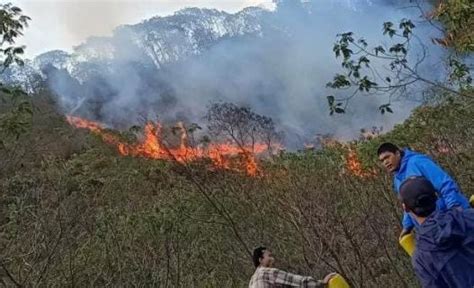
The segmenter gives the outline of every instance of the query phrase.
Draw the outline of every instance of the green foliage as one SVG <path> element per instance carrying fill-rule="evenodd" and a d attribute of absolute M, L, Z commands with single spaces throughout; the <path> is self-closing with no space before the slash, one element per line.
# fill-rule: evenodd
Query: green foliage
<path fill-rule="evenodd" d="M 472 78 L 470 74 L 470 70 L 467 64 L 463 63 L 459 60 L 454 57 L 451 57 L 449 61 L 449 66 L 452 67 L 452 71 L 450 75 L 449 76 L 449 81 L 455 85 L 459 86 L 460 89 L 469 89 L 471 86 L 472 82 Z"/>
<path fill-rule="evenodd" d="M 25 93 L 21 89 L 13 87 L 8 87 L 0 83 L 0 103 L 4 109 L 0 109 L 0 150 L 6 150 L 8 146 L 13 144 L 11 138 L 18 140 L 19 136 L 27 131 L 31 121 L 32 109 L 31 104 Z M 27 25 L 30 18 L 22 14 L 21 9 L 9 3 L 7 4 L 0 4 L 0 35 L 2 38 L 0 45 L 0 52 L 2 55 L 0 58 L 0 64 L 2 72 L 13 63 L 23 66 L 23 60 L 18 56 L 24 53 L 24 47 L 17 47 L 13 46 L 17 37 L 21 36 L 23 30 Z M 3 46 L 7 43 L 7 47 Z"/>
<path fill-rule="evenodd" d="M 423 83 L 428 87 L 435 88 L 454 95 L 473 98 L 474 94 L 469 89 L 472 82 L 469 66 L 453 55 L 450 60 L 449 65 L 451 69 L 448 83 L 438 83 L 431 80 L 429 76 L 423 75 L 418 71 L 418 67 L 426 55 L 424 50 L 424 56 L 415 60 L 410 55 L 410 48 L 414 40 L 419 40 L 413 35 L 414 23 L 408 19 L 402 19 L 397 26 L 391 22 L 384 22 L 383 27 L 383 34 L 388 37 L 387 44 L 370 47 L 366 40 L 362 38 L 357 39 L 352 31 L 337 35 L 337 40 L 332 49 L 337 59 L 342 57 L 341 64 L 344 73 L 337 73 L 331 82 L 327 83 L 327 87 L 345 91 L 344 97 L 329 96 L 334 100 L 329 103 L 330 114 L 336 113 L 344 113 L 346 109 L 335 111 L 335 106 L 342 106 L 347 107 L 349 102 L 356 96 L 361 93 L 383 96 L 387 96 L 387 103 L 380 106 L 379 111 L 383 114 L 387 112 L 393 112 L 390 106 L 391 98 L 406 94 L 407 88 L 417 83 Z M 373 63 L 391 68 L 387 70 L 374 68 Z"/>
<path fill-rule="evenodd" d="M 439 44 L 446 46 L 453 47 L 458 51 L 463 53 L 472 52 L 474 51 L 474 31 L 472 28 L 474 25 L 474 6 L 471 0 L 445 0 L 438 3 L 432 14 L 431 18 L 441 21 L 445 28 L 445 39 L 433 39 Z"/>
<path fill-rule="evenodd" d="M 342 66 L 345 71 L 345 74 L 336 74 L 333 81 L 328 83 L 327 87 L 338 89 L 347 89 L 355 86 L 355 89 L 351 96 L 338 100 L 336 105 L 345 102 L 347 107 L 347 102 L 359 92 L 382 92 L 392 88 L 399 87 L 400 83 L 391 84 L 391 77 L 386 76 L 376 80 L 371 66 L 372 58 L 386 60 L 394 73 L 399 73 L 400 69 L 405 69 L 407 65 L 407 58 L 409 43 L 412 36 L 412 30 L 415 26 L 410 20 L 404 19 L 400 22 L 398 30 L 394 28 L 394 24 L 390 22 L 385 22 L 383 26 L 383 34 L 392 38 L 396 37 L 400 38 L 401 42 L 395 43 L 388 47 L 378 46 L 374 47 L 372 51 L 368 49 L 368 44 L 366 40 L 361 38 L 356 41 L 352 32 L 338 34 L 338 39 L 333 48 L 336 58 L 342 56 Z M 387 104 L 380 108 L 381 112 L 390 111 L 384 108 Z M 331 114 L 335 111 L 330 103 L 330 108 Z M 381 81 L 385 85 L 380 85 L 375 81 Z M 340 113 L 345 113 L 341 109 Z"/>
<path fill-rule="evenodd" d="M 263 163 L 264 176 L 255 178 L 229 172 L 207 169 L 203 162 L 185 166 L 170 162 L 119 156 L 117 152 L 89 132 L 70 128 L 63 118 L 55 112 L 54 103 L 45 95 L 38 95 L 32 103 L 32 119 L 29 131 L 20 135 L 15 149 L 22 152 L 19 162 L 2 168 L 0 176 L 0 247 L 4 272 L 0 278 L 7 285 L 62 287 L 67 286 L 134 286 L 195 287 L 239 287 L 246 286 L 253 270 L 248 251 L 259 244 L 273 247 L 279 267 L 300 273 L 320 277 L 330 271 L 339 271 L 356 287 L 417 287 L 409 259 L 399 247 L 397 241 L 401 212 L 391 187 L 390 177 L 381 170 L 374 153 L 381 142 L 390 141 L 430 154 L 452 173 L 468 195 L 474 193 L 471 175 L 474 175 L 472 138 L 474 113 L 472 102 L 452 101 L 438 106 L 417 108 L 407 121 L 390 132 L 370 140 L 334 145 L 323 150 L 281 154 Z M 378 176 L 358 177 L 346 167 L 349 148 L 356 152 L 364 171 L 370 171 Z M 2 164 L 14 154 L 0 154 Z M 335 99 L 328 97 L 328 101 L 335 105 Z"/>
<path fill-rule="evenodd" d="M 21 9 L 9 3 L 7 4 L 0 4 L 0 35 L 2 39 L 0 47 L 0 52 L 3 56 L 0 60 L 0 64 L 3 68 L 3 70 L 13 63 L 20 65 L 23 65 L 23 60 L 18 56 L 24 53 L 24 46 L 13 46 L 17 37 L 22 35 L 23 29 L 28 25 L 28 21 L 31 20 L 28 16 L 23 15 Z M 4 47 L 5 43 L 8 46 Z"/>
<path fill-rule="evenodd" d="M 0 93 L 0 102 L 2 105 L 2 109 L 0 109 L 0 149 L 7 149 L 7 146 L 14 145 L 15 141 L 19 139 L 20 135 L 26 133 L 31 125 L 31 120 L 33 111 L 32 110 L 31 102 L 28 96 L 24 94 L 21 90 L 15 89 L 1 89 L 7 93 Z"/>

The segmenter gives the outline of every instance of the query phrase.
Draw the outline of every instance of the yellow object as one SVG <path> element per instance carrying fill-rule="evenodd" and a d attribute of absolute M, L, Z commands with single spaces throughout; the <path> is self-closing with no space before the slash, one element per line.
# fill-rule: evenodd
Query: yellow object
<path fill-rule="evenodd" d="M 405 235 L 400 239 L 399 243 L 409 255 L 410 256 L 412 256 L 415 250 L 415 238 L 413 234 L 414 233 L 410 233 Z"/>
<path fill-rule="evenodd" d="M 350 288 L 349 284 L 346 281 L 341 275 L 337 274 L 329 280 L 328 287 L 331 288 Z"/>
<path fill-rule="evenodd" d="M 469 202 L 470 201 L 471 208 L 472 207 L 474 207 L 474 196 L 473 194 L 470 198 Z"/>

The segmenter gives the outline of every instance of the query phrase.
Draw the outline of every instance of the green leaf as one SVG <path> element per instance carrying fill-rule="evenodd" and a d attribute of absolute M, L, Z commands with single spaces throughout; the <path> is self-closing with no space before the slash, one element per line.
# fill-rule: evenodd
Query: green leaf
<path fill-rule="evenodd" d="M 16 15 L 16 13 L 20 13 L 22 11 L 19 7 L 13 6 L 12 8 L 11 6 L 11 11 L 15 13 Z"/>
<path fill-rule="evenodd" d="M 362 45 L 363 47 L 367 47 L 368 45 L 366 41 L 364 41 L 366 40 L 362 38 L 358 40 L 358 43 Z"/>
<path fill-rule="evenodd" d="M 339 88 L 348 87 L 350 86 L 350 82 L 347 80 L 346 76 L 339 74 L 337 74 L 334 78 L 333 82 L 329 82 L 326 86 L 332 88 L 338 89 Z"/>
<path fill-rule="evenodd" d="M 393 23 L 391 22 L 384 22 L 383 25 L 384 30 L 389 29 L 393 27 Z"/>
<path fill-rule="evenodd" d="M 403 19 L 400 23 L 399 28 L 404 30 L 403 31 L 402 33 L 404 38 L 405 37 L 408 38 L 411 33 L 412 35 L 412 30 L 415 26 L 411 21 L 407 19 Z"/>
<path fill-rule="evenodd" d="M 381 113 L 381 114 L 385 114 L 385 112 L 393 113 L 393 111 L 390 106 L 391 105 L 389 102 L 388 104 L 384 104 L 379 107 L 379 109 Z"/>
<path fill-rule="evenodd" d="M 336 57 L 337 59 L 340 55 L 341 50 L 341 46 L 338 44 L 334 44 L 333 49 L 333 53 L 334 51 Z"/>
<path fill-rule="evenodd" d="M 385 22 L 383 25 L 383 33 L 384 35 L 388 34 L 391 38 L 392 37 L 396 34 L 396 30 L 394 29 L 393 28 L 393 23 L 391 22 Z"/>
<path fill-rule="evenodd" d="M 369 90 L 377 86 L 378 86 L 377 83 L 370 81 L 370 79 L 366 76 L 364 76 L 359 82 L 359 90 L 361 91 L 366 90 L 364 91 L 369 92 Z"/>
<path fill-rule="evenodd" d="M 378 46 L 374 48 L 376 56 L 378 56 L 378 53 L 385 53 L 385 49 L 381 46 Z"/>
<path fill-rule="evenodd" d="M 359 58 L 359 65 L 361 64 L 365 64 L 366 67 L 369 67 L 370 60 L 365 56 L 363 56 Z"/>
<path fill-rule="evenodd" d="M 329 96 L 327 96 L 328 104 L 331 106 L 333 106 L 335 99 L 335 97 L 331 95 Z"/>
<path fill-rule="evenodd" d="M 19 66 L 24 66 L 24 61 L 23 60 L 19 58 L 16 58 L 14 59 L 16 64 Z"/>
<path fill-rule="evenodd" d="M 353 53 L 354 52 L 350 49 L 346 47 L 343 47 L 342 46 L 341 51 L 343 55 L 344 59 L 349 59 L 350 57 Z"/>
<path fill-rule="evenodd" d="M 405 46 L 405 44 L 399 43 L 398 43 L 394 45 L 389 49 L 390 54 L 391 53 L 401 53 L 405 55 L 407 54 L 407 50 Z M 400 61 L 402 61 L 401 59 Z"/>
<path fill-rule="evenodd" d="M 353 36 L 353 32 L 348 32 L 340 34 L 341 38 L 341 41 L 344 42 L 353 42 L 354 40 L 352 36 Z"/>
<path fill-rule="evenodd" d="M 15 54 L 23 54 L 24 52 L 24 47 L 16 47 L 14 48 L 12 53 Z"/>

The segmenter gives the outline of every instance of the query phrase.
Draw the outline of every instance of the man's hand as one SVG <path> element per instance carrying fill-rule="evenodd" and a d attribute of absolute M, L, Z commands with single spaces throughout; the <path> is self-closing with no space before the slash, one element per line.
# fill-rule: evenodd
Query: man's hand
<path fill-rule="evenodd" d="M 412 229 L 406 229 L 404 228 L 401 232 L 400 237 L 399 235 L 399 240 L 404 236 L 410 233 L 411 233 Z"/>
<path fill-rule="evenodd" d="M 328 284 L 331 279 L 332 278 L 338 274 L 336 273 L 329 273 L 331 274 L 326 275 L 322 281 L 324 284 Z"/>

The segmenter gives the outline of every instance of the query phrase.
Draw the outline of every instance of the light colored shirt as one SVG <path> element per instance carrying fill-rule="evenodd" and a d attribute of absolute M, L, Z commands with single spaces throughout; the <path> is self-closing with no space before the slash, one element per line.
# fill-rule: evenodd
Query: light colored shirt
<path fill-rule="evenodd" d="M 303 276 L 290 273 L 274 268 L 258 267 L 252 277 L 249 284 L 249 288 L 270 288 L 291 287 L 316 288 L 325 287 L 325 285 L 320 281 L 308 276 Z"/>

